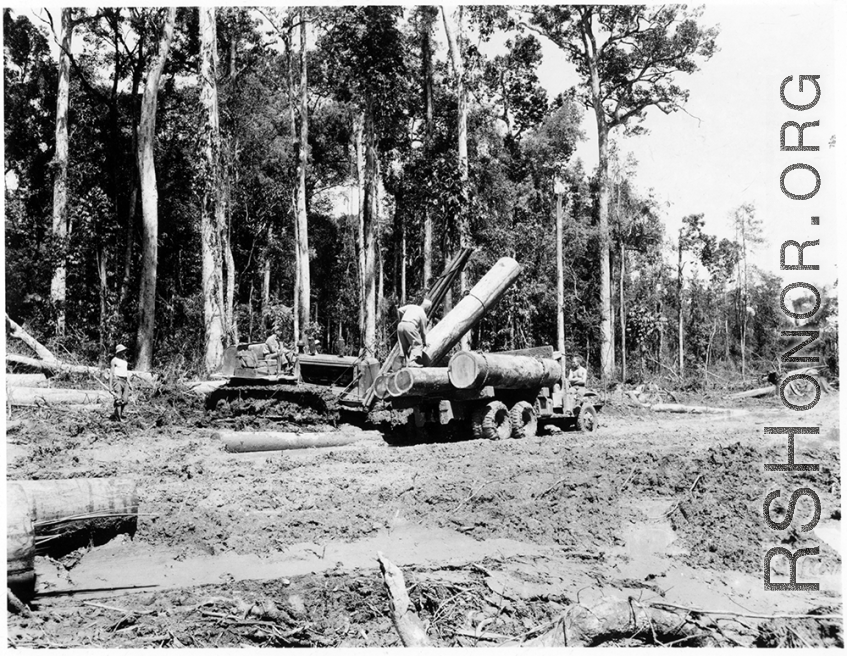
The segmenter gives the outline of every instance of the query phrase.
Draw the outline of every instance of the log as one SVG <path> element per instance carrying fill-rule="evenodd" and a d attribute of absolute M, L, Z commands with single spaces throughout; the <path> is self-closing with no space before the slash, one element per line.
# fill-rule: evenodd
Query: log
<path fill-rule="evenodd" d="M 705 406 L 693 406 L 678 404 L 655 404 L 649 407 L 652 411 L 678 413 L 705 414 L 743 414 L 744 410 L 725 408 L 720 408 Z"/>
<path fill-rule="evenodd" d="M 377 556 L 386 589 L 388 594 L 392 620 L 404 646 L 414 648 L 431 646 L 424 624 L 416 614 L 407 593 L 404 578 L 401 570 L 386 558 L 381 552 L 377 552 Z"/>
<path fill-rule="evenodd" d="M 427 344 L 423 351 L 423 363 L 428 366 L 436 366 L 460 340 L 460 339 L 478 323 L 492 306 L 496 304 L 518 277 L 521 267 L 514 259 L 506 257 L 500 259 L 477 283 L 464 298 L 459 301 L 447 315 L 429 331 L 426 338 Z"/>
<path fill-rule="evenodd" d="M 53 362 L 57 360 L 50 350 L 45 347 L 14 321 L 6 314 L 6 322 L 10 330 L 10 336 L 22 341 L 33 350 L 42 361 L 48 361 Z"/>
<path fill-rule="evenodd" d="M 137 482 L 119 478 L 99 479 L 71 479 L 12 481 L 7 482 L 7 495 L 15 495 L 21 508 L 28 513 L 32 520 L 36 548 L 44 547 L 52 553 L 68 553 L 74 549 L 91 543 L 102 544 L 120 533 L 134 534 L 137 527 L 138 507 Z"/>
<path fill-rule="evenodd" d="M 189 391 L 200 396 L 206 396 L 216 389 L 224 385 L 228 382 L 225 378 L 218 380 L 198 381 L 190 382 L 185 384 Z"/>
<path fill-rule="evenodd" d="M 357 432 L 353 433 L 339 431 L 315 433 L 269 432 L 250 432 L 223 430 L 218 432 L 227 452 L 236 453 L 301 449 L 340 446 L 374 438 L 375 433 Z"/>
<path fill-rule="evenodd" d="M 396 373 L 393 379 L 394 383 L 392 389 L 397 389 L 397 394 L 391 394 L 396 397 L 409 396 L 419 397 L 449 392 L 455 390 L 448 377 L 448 369 L 444 367 L 429 367 L 427 368 L 405 368 Z"/>
<path fill-rule="evenodd" d="M 41 360 L 13 354 L 6 354 L 6 362 L 9 363 L 23 365 L 33 368 L 39 369 L 46 374 L 55 375 L 61 373 L 70 373 L 91 375 L 97 377 L 108 378 L 109 374 L 108 369 L 93 366 L 68 364 L 58 361 L 51 361 Z M 153 384 L 154 378 L 152 373 L 133 370 L 129 372 L 132 382 L 139 380 L 149 384 Z"/>
<path fill-rule="evenodd" d="M 389 395 L 387 388 L 387 382 L 389 378 L 393 377 L 394 372 L 389 372 L 378 376 L 375 380 L 372 390 L 375 397 L 379 399 L 386 399 Z"/>
<path fill-rule="evenodd" d="M 7 386 L 18 387 L 39 387 L 48 385 L 47 378 L 44 373 L 6 373 L 5 375 Z"/>
<path fill-rule="evenodd" d="M 388 396 L 385 397 L 386 399 L 389 396 L 396 397 L 400 395 L 399 389 L 397 387 L 397 382 L 396 377 L 398 372 L 394 372 L 393 374 L 387 377 L 385 383 L 386 389 Z"/>
<path fill-rule="evenodd" d="M 34 563 L 35 553 L 35 534 L 27 500 L 23 490 L 16 486 L 7 486 L 7 586 L 17 597 L 30 598 L 34 595 L 35 577 Z"/>
<path fill-rule="evenodd" d="M 736 393 L 729 395 L 725 398 L 730 399 L 755 398 L 776 393 L 776 388 L 773 384 L 768 386 Z"/>
<path fill-rule="evenodd" d="M 40 388 L 12 387 L 7 390 L 7 402 L 13 406 L 25 406 L 59 404 L 74 404 L 111 403 L 114 397 L 109 392 L 102 390 L 86 390 L 55 388 Z"/>
<path fill-rule="evenodd" d="M 497 389 L 535 389 L 551 386 L 561 381 L 563 372 L 560 363 L 552 359 L 539 359 L 534 357 L 493 353 L 484 354 L 470 351 L 460 351 L 451 358 L 448 366 L 450 382 L 458 389 L 480 389 L 485 386 L 491 386 Z"/>

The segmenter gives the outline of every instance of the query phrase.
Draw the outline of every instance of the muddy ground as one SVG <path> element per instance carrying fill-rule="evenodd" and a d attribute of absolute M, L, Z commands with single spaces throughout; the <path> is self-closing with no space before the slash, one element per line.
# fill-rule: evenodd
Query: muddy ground
<path fill-rule="evenodd" d="M 37 557 L 38 591 L 30 618 L 8 613 L 8 644 L 21 647 L 399 646 L 377 560 L 378 551 L 403 570 L 411 600 L 433 644 L 440 646 L 490 646 L 539 636 L 574 603 L 590 608 L 608 597 L 714 611 L 704 615 L 678 610 L 681 621 L 700 627 L 695 637 L 678 641 L 677 645 L 844 645 L 840 620 L 768 616 L 777 615 L 841 615 L 839 424 L 837 395 L 827 395 L 802 421 L 821 426 L 820 436 L 797 436 L 797 462 L 819 462 L 819 472 L 764 472 L 763 462 L 785 462 L 786 436 L 764 436 L 763 426 L 795 425 L 798 419 L 773 399 L 747 401 L 743 416 L 664 415 L 614 401 L 604 408 L 598 433 L 546 432 L 533 439 L 391 446 L 376 432 L 347 427 L 363 440 L 343 447 L 246 454 L 225 453 L 217 430 L 239 426 L 239 422 L 218 423 L 203 412 L 201 401 L 185 394 L 161 393 L 132 407 L 125 426 L 109 421 L 109 410 L 13 409 L 10 417 L 24 424 L 7 436 L 7 477 L 12 480 L 87 477 L 126 477 L 138 481 L 141 513 L 135 533 L 67 552 Z M 798 580 L 819 582 L 819 592 L 764 592 L 762 562 L 768 546 L 820 547 L 820 556 L 800 559 Z M 792 491 L 809 486 L 821 497 L 822 517 L 813 532 L 798 530 L 811 514 L 808 498 L 800 499 L 792 526 L 782 532 L 769 529 L 762 517 L 762 501 L 771 490 L 781 489 L 784 510 Z M 639 634 L 602 636 L 597 643 L 637 645 L 671 641 L 653 631 Z M 774 581 L 786 581 L 788 562 L 780 557 L 773 561 Z M 722 405 L 717 399 L 680 399 Z"/>

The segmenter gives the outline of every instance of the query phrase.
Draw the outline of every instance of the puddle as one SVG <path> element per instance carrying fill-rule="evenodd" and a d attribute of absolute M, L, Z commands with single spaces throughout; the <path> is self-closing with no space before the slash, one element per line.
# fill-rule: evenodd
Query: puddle
<path fill-rule="evenodd" d="M 370 538 L 352 543 L 328 543 L 324 545 L 301 543 L 267 556 L 229 553 L 182 558 L 173 550 L 154 549 L 130 543 L 116 546 L 105 545 L 89 551 L 70 572 L 70 583 L 55 582 L 48 590 L 39 588 L 39 592 L 69 592 L 73 590 L 105 590 L 139 586 L 184 587 L 244 580 L 264 580 L 312 574 L 333 570 L 347 570 L 376 568 L 378 550 L 399 567 L 426 565 L 455 567 L 477 562 L 487 557 L 502 559 L 521 557 L 539 557 L 552 552 L 553 548 L 505 539 L 497 539 L 480 542 L 456 531 L 413 525 L 405 525 L 390 531 L 384 531 Z M 36 569 L 36 573 L 48 581 L 47 574 Z"/>

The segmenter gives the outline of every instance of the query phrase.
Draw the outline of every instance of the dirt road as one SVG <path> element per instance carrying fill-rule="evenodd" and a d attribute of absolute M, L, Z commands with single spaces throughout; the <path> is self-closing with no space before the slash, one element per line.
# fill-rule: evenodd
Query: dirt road
<path fill-rule="evenodd" d="M 599 433 L 549 433 L 533 439 L 388 446 L 375 431 L 361 431 L 362 441 L 341 447 L 251 454 L 226 454 L 210 419 L 165 403 L 137 412 L 123 428 L 99 414 L 40 410 L 15 412 L 24 427 L 7 436 L 7 477 L 13 479 L 121 476 L 138 480 L 141 503 L 137 533 L 55 559 L 38 557 L 39 594 L 32 619 L 9 614 L 9 643 L 19 646 L 387 646 L 399 644 L 376 559 L 378 550 L 403 569 L 413 603 L 436 646 L 487 646 L 537 635 L 573 603 L 589 607 L 608 597 L 730 613 L 686 616 L 703 630 L 685 644 L 842 644 L 841 622 L 809 619 L 770 619 L 755 616 L 841 612 L 840 479 L 837 396 L 830 395 L 813 412 L 820 436 L 797 438 L 797 462 L 820 462 L 819 472 L 764 472 L 763 463 L 786 461 L 786 436 L 764 436 L 762 428 L 797 420 L 774 402 L 757 402 L 743 417 L 662 416 L 642 410 L 608 407 Z M 801 559 L 798 580 L 820 582 L 819 592 L 764 592 L 762 560 L 769 545 L 792 548 L 820 546 L 820 557 Z M 776 533 L 762 520 L 762 502 L 769 491 L 780 488 L 786 505 L 792 490 L 811 486 L 822 499 L 822 519 L 813 532 L 797 530 L 811 513 L 802 498 L 790 529 Z M 648 644 L 664 640 L 644 634 L 604 637 L 611 644 Z M 778 557 L 772 564 L 777 574 L 788 572 L 787 561 Z"/>

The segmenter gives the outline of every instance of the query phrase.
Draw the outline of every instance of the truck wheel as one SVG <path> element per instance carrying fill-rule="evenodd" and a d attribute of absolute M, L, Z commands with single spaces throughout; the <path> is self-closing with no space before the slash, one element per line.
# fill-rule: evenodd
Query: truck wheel
<path fill-rule="evenodd" d="M 517 439 L 524 438 L 531 438 L 536 436 L 538 427 L 537 413 L 533 405 L 525 401 L 520 401 L 513 406 L 510 412 L 510 419 L 512 427 L 512 437 Z"/>
<path fill-rule="evenodd" d="M 472 423 L 472 431 L 475 439 L 501 440 L 509 438 L 512 432 L 512 427 L 507 407 L 501 401 L 492 401 L 473 412 Z"/>
<path fill-rule="evenodd" d="M 580 431 L 585 432 L 593 432 L 598 428 L 597 412 L 593 405 L 587 404 L 581 407 L 577 420 L 577 425 Z"/>

